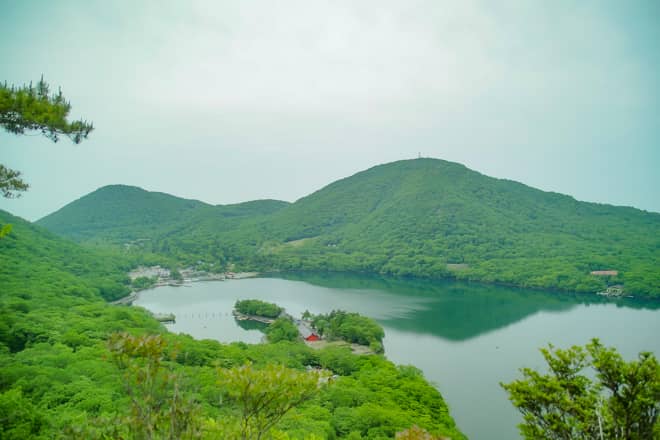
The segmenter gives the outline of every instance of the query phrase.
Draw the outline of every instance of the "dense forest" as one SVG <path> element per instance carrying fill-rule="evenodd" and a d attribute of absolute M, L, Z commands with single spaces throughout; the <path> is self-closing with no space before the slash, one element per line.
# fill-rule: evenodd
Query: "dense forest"
<path fill-rule="evenodd" d="M 336 182 L 291 204 L 269 200 L 214 206 L 127 186 L 110 186 L 99 189 L 40 220 L 37 224 L 79 241 L 150 252 L 187 264 L 202 263 L 213 271 L 226 269 L 352 271 L 432 278 L 452 278 L 525 287 L 580 292 L 598 292 L 620 284 L 628 295 L 660 297 L 660 214 L 629 208 L 577 201 L 569 196 L 537 190 L 516 182 L 488 177 L 455 163 L 432 159 L 415 159 L 377 166 Z M 608 275 L 593 275 L 598 271 L 613 271 Z"/>
<path fill-rule="evenodd" d="M 281 439 L 367 438 L 371 439 L 392 438 L 395 433 L 417 426 L 430 433 L 462 439 L 439 392 L 414 367 L 396 366 L 380 355 L 355 356 L 347 349 L 335 347 L 317 351 L 283 338 L 277 342 L 254 345 L 240 343 L 224 344 L 209 340 L 195 340 L 188 336 L 170 334 L 150 314 L 141 308 L 111 305 L 106 302 L 128 292 L 130 281 L 125 273 L 137 264 L 162 263 L 156 256 L 115 253 L 84 248 L 0 210 L 0 224 L 13 224 L 13 231 L 0 241 L 0 392 L 0 431 L 2 439 L 49 438 L 232 438 L 264 429 Z M 253 412 L 252 398 L 266 395 L 272 400 L 277 418 Z M 250 415 L 248 425 L 241 424 Z"/>

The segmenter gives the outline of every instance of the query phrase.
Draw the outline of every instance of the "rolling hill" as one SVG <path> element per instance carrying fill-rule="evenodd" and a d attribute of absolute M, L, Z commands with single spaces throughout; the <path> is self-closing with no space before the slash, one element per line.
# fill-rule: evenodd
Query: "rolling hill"
<path fill-rule="evenodd" d="M 182 221 L 196 211 L 211 208 L 211 206 L 198 201 L 183 199 L 162 193 L 144 191 L 140 188 L 123 185 L 111 185 L 99 189 L 83 197 L 68 205 L 67 209 L 58 211 L 41 219 L 38 223 L 54 232 L 77 240 L 94 239 L 98 234 L 115 237 L 121 240 L 128 240 L 145 233 L 154 228 L 164 228 Z"/>
<path fill-rule="evenodd" d="M 223 222 L 230 223 L 241 218 L 271 213 L 288 205 L 286 201 L 262 200 L 230 205 L 211 205 L 195 200 L 184 199 L 163 193 L 146 191 L 138 187 L 122 185 L 111 185 L 100 188 L 75 201 L 63 208 L 41 219 L 36 223 L 54 232 L 79 241 L 96 241 L 125 242 L 133 240 L 149 238 L 167 233 L 177 233 L 179 229 L 186 229 L 190 224 L 199 225 L 206 222 Z"/>
<path fill-rule="evenodd" d="M 571 196 L 541 191 L 513 181 L 488 177 L 459 164 L 435 159 L 415 159 L 380 165 L 333 183 L 293 203 L 266 201 L 216 207 L 160 194 L 134 189 L 130 196 L 111 187 L 103 188 L 40 220 L 39 224 L 75 239 L 115 241 L 149 238 L 147 249 L 175 257 L 183 263 L 202 260 L 223 265 L 231 264 L 250 269 L 356 271 L 436 278 L 447 277 L 527 287 L 592 292 L 603 290 L 609 285 L 623 285 L 627 292 L 642 296 L 660 296 L 660 215 L 630 208 L 576 201 Z M 590 273 L 599 270 L 617 271 L 616 276 L 597 276 Z M 95 222 L 93 214 L 107 212 L 101 223 Z M 228 216 L 231 210 L 242 213 Z M 157 203 L 163 197 L 168 203 Z"/>

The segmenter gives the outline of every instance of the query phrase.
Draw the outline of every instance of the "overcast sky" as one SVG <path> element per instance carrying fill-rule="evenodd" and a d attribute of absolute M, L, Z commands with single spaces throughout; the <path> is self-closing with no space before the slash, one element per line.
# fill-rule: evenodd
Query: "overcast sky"
<path fill-rule="evenodd" d="M 293 201 L 334 181 L 381 163 L 421 156 L 457 161 L 485 174 L 515 180 L 545 190 L 569 194 L 578 199 L 630 206 L 660 212 L 660 1 L 530 1 L 453 0 L 431 1 L 177 1 L 0 1 L 0 79 L 18 85 L 43 76 L 54 87 L 60 86 L 73 106 L 72 117 L 92 120 L 96 128 L 85 143 L 74 145 L 65 138 L 56 145 L 41 136 L 0 135 L 1 163 L 22 171 L 32 188 L 18 200 L 0 199 L 0 207 L 33 221 L 106 184 L 123 183 L 220 205 L 267 197 Z"/>

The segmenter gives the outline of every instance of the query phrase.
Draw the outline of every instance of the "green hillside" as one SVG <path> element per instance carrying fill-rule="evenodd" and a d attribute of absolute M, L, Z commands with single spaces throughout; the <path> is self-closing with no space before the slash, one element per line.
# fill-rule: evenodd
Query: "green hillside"
<path fill-rule="evenodd" d="M 634 209 L 582 202 L 561 194 L 544 192 L 515 182 L 487 177 L 458 164 L 432 159 L 420 159 L 381 165 L 334 183 L 272 216 L 272 237 L 288 243 L 271 248 L 272 261 L 280 267 L 312 269 L 361 270 L 400 275 L 439 277 L 449 275 L 466 279 L 512 284 L 520 286 L 582 291 L 597 291 L 605 288 L 605 284 L 624 283 L 629 292 L 660 295 L 660 215 Z M 611 280 L 591 276 L 590 271 L 615 269 L 621 274 Z"/>
<path fill-rule="evenodd" d="M 414 367 L 397 367 L 382 356 L 355 356 L 345 349 L 312 350 L 299 341 L 252 345 L 242 343 L 224 344 L 209 340 L 197 341 L 188 336 L 167 333 L 165 328 L 140 307 L 112 306 L 103 300 L 125 292 L 128 280 L 124 272 L 138 263 L 127 256 L 85 248 L 0 210 L 0 225 L 11 223 L 14 230 L 0 240 L 0 422 L 0 439 L 206 438 L 237 438 L 232 431 L 238 422 L 240 404 L 230 399 L 232 390 L 221 386 L 221 381 L 248 361 L 253 365 L 261 387 L 256 392 L 280 385 L 267 374 L 305 378 L 308 367 L 321 368 L 339 376 L 316 392 L 310 400 L 297 406 L 274 427 L 280 438 L 360 438 L 369 439 L 392 438 L 396 432 L 418 425 L 437 435 L 462 439 L 439 392 Z M 128 332 L 131 336 L 117 336 L 116 332 Z M 183 423 L 187 428 L 185 435 L 180 435 Z"/>
<path fill-rule="evenodd" d="M 182 261 L 202 260 L 225 265 L 230 263 L 249 269 L 357 271 L 433 278 L 452 277 L 528 287 L 587 292 L 601 291 L 611 285 L 623 284 L 626 292 L 639 296 L 660 296 L 660 214 L 629 208 L 577 201 L 569 196 L 541 191 L 516 182 L 488 177 L 458 164 L 435 159 L 416 159 L 380 165 L 338 181 L 292 204 L 229 220 L 203 208 L 184 219 L 172 217 L 164 211 L 158 216 L 161 220 L 149 234 L 148 250 L 170 255 Z M 52 216 L 66 218 L 77 229 L 61 232 L 75 238 L 92 229 L 79 202 L 73 203 L 39 222 L 48 228 Z M 118 217 L 109 229 L 98 228 L 89 238 L 109 237 L 117 229 L 134 230 L 131 221 Z M 619 275 L 606 277 L 590 275 L 597 270 L 616 270 Z M 88 211 L 104 201 L 91 196 Z M 120 193 L 115 204 L 122 205 Z"/>
<path fill-rule="evenodd" d="M 253 201 L 234 205 L 214 206 L 195 200 L 184 199 L 163 193 L 146 191 L 138 187 L 122 185 L 109 185 L 101 188 L 73 202 L 66 207 L 39 220 L 37 224 L 57 233 L 79 241 L 92 240 L 101 240 L 113 242 L 123 242 L 147 238 L 167 232 L 173 233 L 191 223 L 196 224 L 207 221 L 219 221 L 271 213 L 287 205 L 286 202 L 270 200 Z"/>
<path fill-rule="evenodd" d="M 0 285 L 4 294 L 10 291 L 25 291 L 29 297 L 31 291 L 37 291 L 40 295 L 67 296 L 86 299 L 97 298 L 112 300 L 128 295 L 130 280 L 126 274 L 130 269 L 132 263 L 129 259 L 109 251 L 86 248 L 62 238 L 43 228 L 37 227 L 22 219 L 0 209 L 0 224 L 12 224 L 12 232 L 0 240 Z"/>
<path fill-rule="evenodd" d="M 112 185 L 100 188 L 68 205 L 67 209 L 58 211 L 41 219 L 38 223 L 54 232 L 79 240 L 94 238 L 100 234 L 122 240 L 134 239 L 155 228 L 165 228 L 169 225 L 182 221 L 197 210 L 202 210 L 211 206 L 198 201 L 182 199 L 164 193 L 148 192 L 136 187 L 123 185 Z"/>
<path fill-rule="evenodd" d="M 120 245 L 124 248 L 140 251 L 153 251 L 159 254 L 173 257 L 183 264 L 195 263 L 201 259 L 210 263 L 219 263 L 222 268 L 232 259 L 225 255 L 229 251 L 233 256 L 240 254 L 245 244 L 253 242 L 253 237 L 246 237 L 237 248 L 228 246 L 226 241 L 219 242 L 220 234 L 236 236 L 239 228 L 248 221 L 264 217 L 288 206 L 287 202 L 275 200 L 259 200 L 227 205 L 211 205 L 158 192 L 152 192 L 136 187 L 121 185 L 110 185 L 99 189 L 69 204 L 63 208 L 37 221 L 36 224 L 76 241 L 104 245 Z"/>

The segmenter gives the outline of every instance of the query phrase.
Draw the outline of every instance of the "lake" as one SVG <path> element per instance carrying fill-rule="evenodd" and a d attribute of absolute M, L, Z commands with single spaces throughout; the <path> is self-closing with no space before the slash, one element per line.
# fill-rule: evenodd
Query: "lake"
<path fill-rule="evenodd" d="M 563 349 L 571 345 L 583 345 L 596 336 L 607 346 L 615 346 L 626 359 L 632 359 L 641 351 L 660 353 L 660 303 L 629 300 L 608 300 L 599 296 L 551 293 L 465 283 L 394 279 L 363 275 L 306 273 L 219 282 L 199 282 L 180 287 L 163 287 L 142 292 L 135 304 L 157 313 L 175 313 L 176 323 L 167 325 L 171 331 L 187 333 L 198 339 L 209 338 L 225 342 L 238 341 L 258 343 L 263 335 L 255 325 L 236 322 L 231 314 L 235 300 L 254 298 L 276 303 L 297 317 L 307 310 L 315 314 L 341 308 L 375 318 L 385 329 L 384 345 L 386 357 L 398 364 L 411 364 L 421 369 L 429 380 L 437 386 L 450 407 L 451 413 L 461 430 L 472 440 L 519 438 L 517 427 L 520 417 L 498 384 L 519 378 L 518 368 L 523 367 L 544 368 L 544 360 L 537 349 L 551 343 Z"/>

